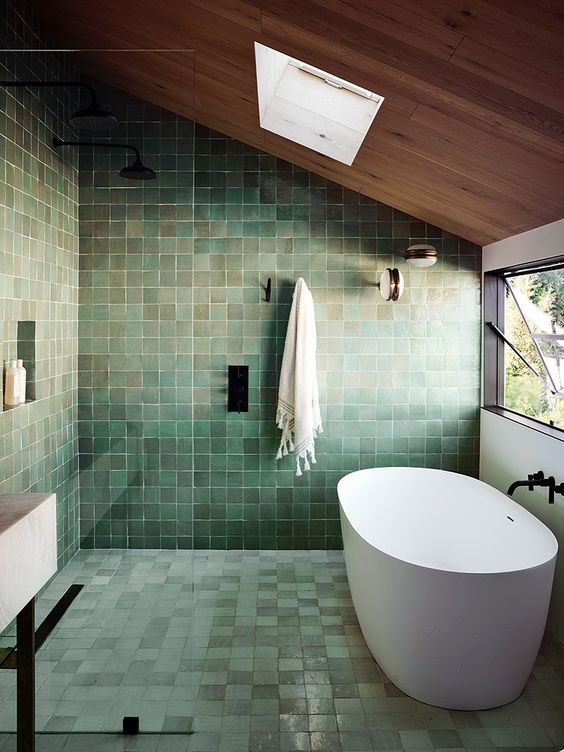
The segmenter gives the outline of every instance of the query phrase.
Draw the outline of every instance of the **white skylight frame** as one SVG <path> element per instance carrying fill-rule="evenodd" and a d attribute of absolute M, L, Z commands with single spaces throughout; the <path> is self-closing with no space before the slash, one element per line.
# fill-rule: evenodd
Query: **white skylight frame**
<path fill-rule="evenodd" d="M 313 66 L 255 42 L 255 53 L 260 123 L 261 127 L 348 165 L 352 164 L 369 129 L 384 99 L 382 96 Z"/>

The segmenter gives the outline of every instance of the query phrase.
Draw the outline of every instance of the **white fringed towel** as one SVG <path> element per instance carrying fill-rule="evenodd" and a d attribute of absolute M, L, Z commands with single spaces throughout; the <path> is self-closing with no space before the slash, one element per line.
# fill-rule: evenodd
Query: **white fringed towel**
<path fill-rule="evenodd" d="M 294 290 L 285 343 L 279 385 L 276 424 L 282 431 L 281 443 L 277 455 L 277 460 L 287 455 L 289 451 L 295 451 L 297 471 L 295 476 L 301 476 L 300 458 L 304 460 L 304 470 L 310 470 L 310 462 L 315 464 L 315 439 L 318 432 L 322 432 L 316 366 L 316 329 L 312 296 L 303 278 L 299 278 Z"/>

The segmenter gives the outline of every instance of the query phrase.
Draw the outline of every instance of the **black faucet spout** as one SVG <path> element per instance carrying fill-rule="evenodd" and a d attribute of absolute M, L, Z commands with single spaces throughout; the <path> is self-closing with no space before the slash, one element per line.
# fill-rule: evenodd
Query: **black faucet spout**
<path fill-rule="evenodd" d="M 512 496 L 515 490 L 520 487 L 524 487 L 529 486 L 529 482 L 528 480 L 526 481 L 516 481 L 511 484 L 507 492 L 508 495 Z"/>
<path fill-rule="evenodd" d="M 545 477 L 543 470 L 536 473 L 529 474 L 527 480 L 522 480 L 513 482 L 506 493 L 511 496 L 518 487 L 527 487 L 530 492 L 536 487 L 548 487 L 549 491 L 549 503 L 553 505 L 555 493 L 560 493 L 564 494 L 564 482 L 557 486 L 554 476 Z"/>

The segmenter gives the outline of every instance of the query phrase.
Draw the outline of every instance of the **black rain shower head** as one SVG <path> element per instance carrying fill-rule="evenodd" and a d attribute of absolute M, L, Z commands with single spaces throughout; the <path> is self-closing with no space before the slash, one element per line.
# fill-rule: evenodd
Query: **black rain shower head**
<path fill-rule="evenodd" d="M 88 107 L 77 110 L 69 119 L 69 125 L 80 129 L 105 130 L 112 128 L 119 124 L 118 118 L 111 112 L 100 107 L 94 92 L 92 90 L 92 98 Z"/>
<path fill-rule="evenodd" d="M 127 179 L 143 180 L 154 179 L 157 177 L 156 173 L 150 168 L 144 165 L 141 159 L 140 154 L 137 148 L 129 144 L 79 141 L 64 141 L 55 136 L 53 139 L 53 147 L 57 149 L 63 146 L 85 146 L 103 148 L 116 148 L 132 150 L 135 154 L 135 160 L 129 165 L 127 165 L 120 170 L 120 176 Z"/>
<path fill-rule="evenodd" d="M 129 179 L 141 180 L 154 179 L 156 178 L 156 173 L 150 168 L 144 165 L 139 158 L 136 158 L 134 162 L 131 164 L 122 168 L 119 174 L 123 177 Z"/>
<path fill-rule="evenodd" d="M 82 129 L 100 130 L 104 130 L 112 128 L 119 124 L 119 120 L 114 114 L 107 110 L 101 108 L 98 102 L 93 88 L 88 84 L 71 81 L 0 81 L 0 86 L 7 87 L 74 87 L 85 88 L 89 91 L 91 98 L 90 104 L 85 108 L 77 110 L 69 119 L 69 125 Z"/>

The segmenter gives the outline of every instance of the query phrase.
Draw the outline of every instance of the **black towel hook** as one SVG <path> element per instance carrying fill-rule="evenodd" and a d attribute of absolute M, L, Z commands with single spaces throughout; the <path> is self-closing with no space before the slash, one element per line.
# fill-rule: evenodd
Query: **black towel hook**
<path fill-rule="evenodd" d="M 271 302 L 271 287 L 272 281 L 271 283 L 271 279 L 269 276 L 265 290 L 265 302 Z"/>

